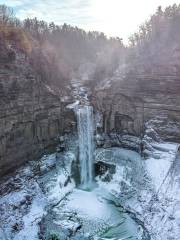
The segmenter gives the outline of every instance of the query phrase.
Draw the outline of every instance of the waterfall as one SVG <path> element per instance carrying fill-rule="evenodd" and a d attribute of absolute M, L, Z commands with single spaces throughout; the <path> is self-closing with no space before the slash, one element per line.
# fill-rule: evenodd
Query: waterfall
<path fill-rule="evenodd" d="M 86 106 L 79 108 L 77 112 L 78 129 L 79 143 L 79 152 L 80 170 L 81 184 L 83 187 L 87 187 L 91 185 L 93 181 L 93 177 L 94 173 L 93 169 L 94 153 L 94 124 L 93 111 L 93 107 L 91 106 Z"/>

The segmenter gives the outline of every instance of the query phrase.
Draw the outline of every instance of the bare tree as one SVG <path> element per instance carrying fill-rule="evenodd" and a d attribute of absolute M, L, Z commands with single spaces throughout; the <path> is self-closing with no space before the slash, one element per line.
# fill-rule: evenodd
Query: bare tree
<path fill-rule="evenodd" d="M 15 18 L 14 12 L 12 8 L 8 7 L 5 5 L 0 5 L 0 23 L 2 24 L 6 24 L 12 22 L 13 22 L 13 21 Z"/>

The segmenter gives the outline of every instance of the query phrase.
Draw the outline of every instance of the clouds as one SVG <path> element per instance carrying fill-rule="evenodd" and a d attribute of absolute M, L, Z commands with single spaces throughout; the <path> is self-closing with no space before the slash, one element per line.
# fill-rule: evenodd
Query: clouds
<path fill-rule="evenodd" d="M 0 1 L 0 4 L 6 4 L 7 6 L 14 7 L 21 6 L 23 4 L 23 0 L 12 0 L 14 1 L 10 0 L 5 0 L 7 1 Z"/>
<path fill-rule="evenodd" d="M 35 17 L 43 19 L 49 22 L 52 21 L 56 22 L 58 24 L 62 24 L 65 22 L 70 23 L 68 24 L 78 25 L 82 19 L 82 24 L 86 24 L 89 19 L 90 21 L 89 11 L 91 3 L 91 0 L 50 0 L 52 1 L 46 0 L 0 0 L 0 4 L 5 4 L 9 6 L 14 8 L 16 12 L 16 15 L 21 19 L 23 19 L 29 17 Z"/>
<path fill-rule="evenodd" d="M 132 33 L 137 30 L 138 26 L 142 23 L 152 14 L 153 14 L 159 5 L 166 6 L 175 3 L 173 2 L 180 3 L 180 0 L 112 0 L 0 0 L 0 4 L 5 4 L 14 8 L 17 15 L 20 19 L 31 17 L 31 18 L 36 17 L 44 20 L 48 22 L 54 21 L 57 24 L 62 24 L 65 22 L 72 25 L 75 25 L 86 30 L 94 30 L 106 32 L 105 33 L 110 36 L 117 36 L 122 37 L 126 39 Z"/>
<path fill-rule="evenodd" d="M 90 3 L 90 0 L 82 1 L 84 0 L 50 0 L 52 1 L 46 0 L 35 0 L 37 1 L 29 0 L 22 0 L 23 4 L 17 10 L 17 16 L 21 19 L 23 19 L 27 17 L 35 17 L 43 19 L 49 22 L 53 21 L 58 24 L 63 24 L 64 22 L 75 25 L 79 25 L 79 24 L 82 19 L 85 23 L 87 22 L 90 16 L 88 16 L 88 11 Z"/>

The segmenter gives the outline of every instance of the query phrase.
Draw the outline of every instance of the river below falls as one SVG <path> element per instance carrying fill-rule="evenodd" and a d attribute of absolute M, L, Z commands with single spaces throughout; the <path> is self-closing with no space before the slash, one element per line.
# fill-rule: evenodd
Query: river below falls
<path fill-rule="evenodd" d="M 137 224 L 127 213 L 123 212 L 122 208 L 115 206 L 113 199 L 113 196 L 107 193 L 105 189 L 98 187 L 87 191 L 80 189 L 74 189 L 73 192 L 68 195 L 66 199 L 59 204 L 56 209 L 56 213 L 61 212 L 61 218 L 63 213 L 65 214 L 70 213 L 76 216 L 77 220 L 83 224 L 80 230 L 84 235 L 90 236 L 96 236 L 105 239 L 130 239 L 134 240 L 141 239 L 137 237 L 140 235 L 141 229 Z M 66 228 L 68 223 L 64 222 Z"/>

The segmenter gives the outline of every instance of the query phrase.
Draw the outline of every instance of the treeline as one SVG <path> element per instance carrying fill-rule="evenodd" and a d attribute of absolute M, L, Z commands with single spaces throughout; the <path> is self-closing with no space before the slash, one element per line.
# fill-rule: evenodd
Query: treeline
<path fill-rule="evenodd" d="M 19 20 L 16 18 L 12 9 L 4 5 L 0 5 L 0 61 L 1 63 L 6 62 L 13 60 L 15 56 L 13 51 L 12 48 L 13 46 L 27 54 L 32 51 L 31 50 L 31 45 L 30 40 L 25 32 L 22 28 Z"/>
<path fill-rule="evenodd" d="M 139 31 L 130 36 L 129 40 L 130 48 L 128 61 L 137 65 L 138 62 L 145 71 L 165 72 L 166 71 L 173 72 L 179 72 L 180 68 L 179 59 L 180 61 L 180 9 L 180 5 L 175 4 L 164 9 L 159 6 L 155 14 L 151 16 L 151 18 L 139 27 Z"/>
<path fill-rule="evenodd" d="M 104 75 L 112 74 L 115 68 L 117 67 L 125 49 L 122 42 L 120 38 L 112 38 L 108 39 L 103 33 L 97 32 L 85 32 L 84 30 L 65 24 L 61 26 L 55 25 L 53 22 L 49 24 L 43 21 L 39 21 L 35 18 L 36 19 L 28 19 L 24 20 L 23 24 L 23 28 L 33 36 L 33 38 L 37 40 L 41 47 L 39 50 L 43 51 L 45 55 L 48 55 L 52 62 L 56 62 L 61 70 L 64 76 L 72 75 L 73 73 L 78 71 L 79 67 L 86 63 L 93 63 L 96 67 L 93 77 L 100 77 L 97 73 L 101 72 L 101 77 L 105 77 L 102 74 L 103 71 Z M 36 51 L 37 54 L 37 48 Z"/>
<path fill-rule="evenodd" d="M 36 18 L 32 19 L 25 19 L 24 21 L 20 21 L 16 18 L 12 9 L 4 5 L 0 5 L 0 52 L 5 44 L 7 49 L 9 45 L 16 47 L 25 53 L 28 57 L 37 74 L 44 80 L 53 82 L 57 84 L 61 82 L 69 79 L 76 73 L 77 73 L 83 64 L 93 65 L 94 69 L 92 74 L 92 78 L 96 78 L 98 80 L 112 74 L 124 56 L 125 48 L 120 38 L 107 38 L 103 33 L 97 32 L 87 32 L 81 29 L 66 24 L 59 26 L 53 23 L 47 23 Z"/>
<path fill-rule="evenodd" d="M 130 36 L 129 41 L 131 46 L 139 45 L 143 44 L 148 41 L 150 41 L 154 38 L 160 38 L 163 33 L 168 31 L 168 33 L 170 33 L 176 36 L 177 36 L 177 30 L 180 30 L 180 5 L 175 4 L 171 6 L 169 6 L 163 10 L 161 6 L 158 7 L 157 11 L 153 16 L 152 14 L 151 18 L 139 27 L 139 31 Z"/>

